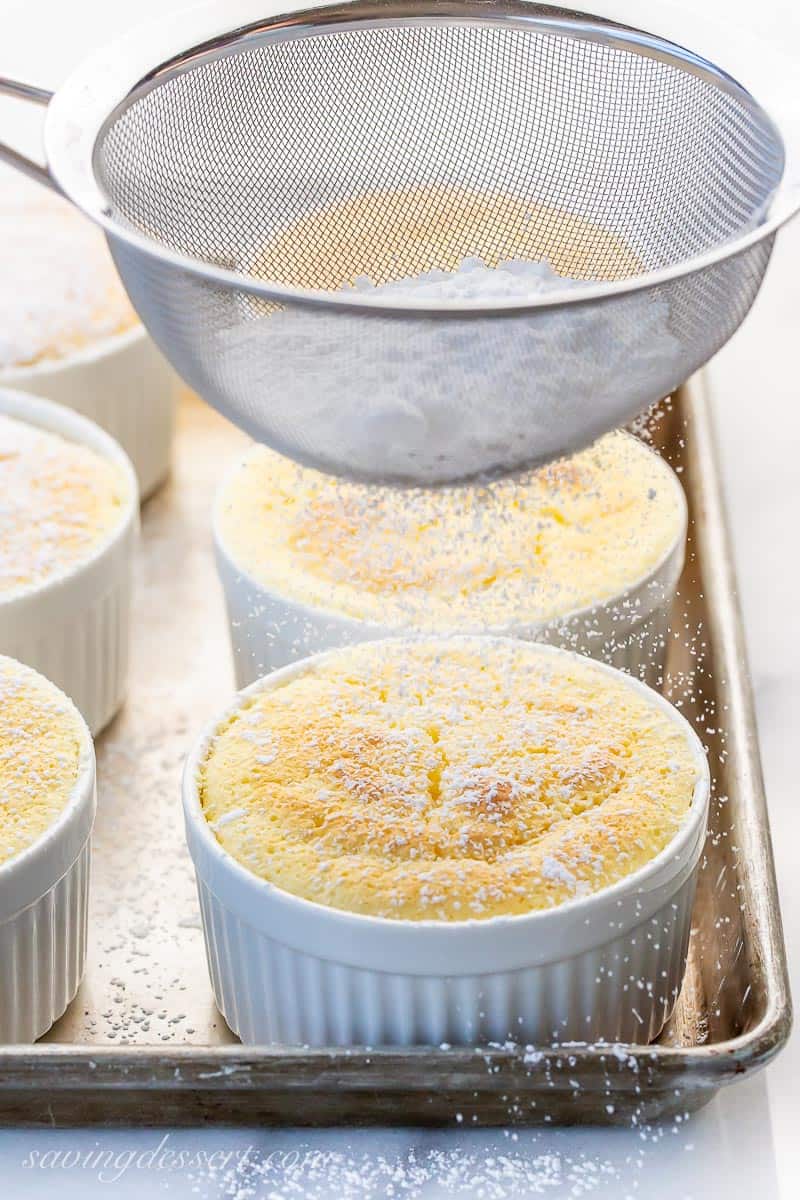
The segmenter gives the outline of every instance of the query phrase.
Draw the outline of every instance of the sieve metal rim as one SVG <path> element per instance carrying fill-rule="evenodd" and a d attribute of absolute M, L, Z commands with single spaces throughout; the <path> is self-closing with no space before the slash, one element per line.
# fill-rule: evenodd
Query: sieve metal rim
<path fill-rule="evenodd" d="M 282 0 L 236 0 L 226 7 L 224 27 L 220 28 L 220 5 L 207 3 L 181 12 L 168 21 L 149 22 L 86 60 L 51 99 L 45 121 L 45 145 L 50 173 L 63 192 L 110 236 L 149 257 L 223 288 L 234 289 L 275 303 L 400 319 L 499 318 L 606 301 L 699 273 L 770 237 L 800 210 L 800 188 L 784 188 L 785 176 L 772 195 L 764 221 L 751 230 L 671 266 L 617 281 L 590 282 L 524 299 L 422 301 L 388 295 L 324 291 L 279 284 L 181 254 L 116 220 L 97 174 L 97 153 L 104 133 L 125 107 L 170 76 L 188 71 L 208 59 L 241 52 L 243 42 L 317 36 L 358 28 L 416 24 L 492 24 L 560 34 L 572 33 L 666 59 L 695 74 L 703 74 L 752 108 L 771 128 L 778 144 L 786 149 L 779 125 L 747 89 L 725 70 L 673 41 L 606 18 L 521 0 L 489 0 L 479 5 L 453 0 L 355 0 L 310 8 Z M 186 48 L 186 20 L 192 20 L 192 44 Z"/>

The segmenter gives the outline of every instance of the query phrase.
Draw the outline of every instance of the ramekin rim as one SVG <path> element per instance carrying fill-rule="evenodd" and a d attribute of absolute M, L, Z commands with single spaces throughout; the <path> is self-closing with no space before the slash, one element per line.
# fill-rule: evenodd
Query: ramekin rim
<path fill-rule="evenodd" d="M 24 849 L 0 864 L 0 899 L 5 889 L 12 886 L 15 878 L 41 868 L 52 847 L 75 822 L 79 822 L 87 806 L 93 814 L 96 800 L 96 759 L 92 735 L 84 718 L 72 700 L 54 683 L 35 669 L 8 655 L 0 654 L 0 663 L 10 662 L 36 680 L 44 680 L 57 694 L 76 721 L 81 734 L 77 776 L 65 805 L 41 833 Z M 13 910 L 5 914 L 0 904 L 0 924 L 14 915 Z M 58 880 L 54 879 L 39 892 L 43 894 Z M 93 815 L 91 816 L 87 838 L 92 835 Z"/>
<path fill-rule="evenodd" d="M 684 731 L 699 770 L 688 812 L 679 829 L 661 851 L 635 871 L 612 884 L 586 896 L 572 898 L 551 908 L 484 918 L 452 920 L 393 918 L 353 912 L 298 896 L 252 872 L 222 846 L 207 823 L 200 804 L 196 773 L 219 726 L 241 708 L 243 700 L 300 676 L 318 664 L 350 648 L 344 647 L 327 650 L 281 667 L 235 693 L 229 704 L 212 721 L 208 722 L 187 753 L 182 776 L 183 815 L 208 852 L 238 885 L 251 893 L 260 892 L 297 913 L 362 929 L 409 932 L 422 930 L 445 931 L 520 929 L 526 922 L 540 928 L 567 915 L 579 915 L 601 904 L 645 894 L 647 884 L 665 867 L 684 858 L 700 851 L 710 802 L 711 782 L 706 752 L 693 726 L 668 700 L 640 680 L 602 662 L 561 647 L 490 634 L 410 635 L 399 638 L 379 638 L 360 645 L 396 645 L 398 641 L 421 642 L 444 638 L 453 642 L 474 641 L 523 645 L 531 652 L 573 658 L 614 678 L 622 677 L 624 682 L 669 716 Z M 197 865 L 190 845 L 190 856 Z"/>
<path fill-rule="evenodd" d="M 635 442 L 660 463 L 677 498 L 679 511 L 679 526 L 675 538 L 668 543 L 662 554 L 619 592 L 612 592 L 584 606 L 548 617 L 526 621 L 517 619 L 492 625 L 461 623 L 460 629 L 477 636 L 483 631 L 499 636 L 514 636 L 514 631 L 539 630 L 562 627 L 591 618 L 593 614 L 612 604 L 625 604 L 644 592 L 661 575 L 676 556 L 680 559 L 679 576 L 682 567 L 689 522 L 688 500 L 675 470 L 656 450 L 628 431 L 621 429 L 622 436 Z M 398 636 L 413 636 L 416 629 L 426 636 L 448 636 L 448 628 L 415 626 L 413 622 L 392 624 L 379 622 L 374 616 L 359 617 L 345 611 L 309 603 L 285 592 L 275 590 L 260 580 L 238 561 L 227 544 L 221 530 L 223 496 L 248 454 L 257 443 L 253 443 L 228 466 L 216 487 L 212 509 L 212 536 L 215 547 L 233 573 L 270 600 L 291 606 L 307 617 L 350 626 L 355 630 L 370 627 Z M 651 609 L 636 613 L 637 617 L 646 617 Z"/>
<path fill-rule="evenodd" d="M 28 384 L 82 367 L 91 365 L 125 350 L 132 344 L 146 340 L 149 334 L 137 316 L 134 322 L 125 328 L 93 340 L 85 345 L 57 358 L 43 359 L 35 363 L 0 366 L 0 389 L 13 389 L 18 385 Z"/>
<path fill-rule="evenodd" d="M 0 415 L 8 416 L 47 432 L 52 432 L 96 452 L 121 469 L 126 481 L 127 497 L 119 519 L 98 541 L 88 556 L 74 563 L 67 569 L 35 583 L 0 594 L 0 615 L 5 615 L 18 605 L 23 606 L 47 592 L 70 586 L 86 572 L 93 569 L 121 543 L 139 523 L 139 490 L 137 477 L 131 461 L 119 442 L 88 417 L 48 399 L 0 385 Z"/>

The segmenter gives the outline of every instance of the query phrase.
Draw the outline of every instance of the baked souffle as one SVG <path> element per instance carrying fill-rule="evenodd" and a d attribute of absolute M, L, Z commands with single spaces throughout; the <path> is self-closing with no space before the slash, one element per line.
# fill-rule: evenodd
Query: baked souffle
<path fill-rule="evenodd" d="M 74 707 L 56 687 L 38 673 L 8 657 L 0 656 L 0 866 L 27 849 L 52 825 L 69 802 L 82 768 L 82 757 L 88 734 Z"/>
<path fill-rule="evenodd" d="M 88 447 L 0 413 L 0 603 L 62 577 L 78 565 L 88 560 L 125 517 L 129 501 L 129 484 L 120 467 Z"/>
<path fill-rule="evenodd" d="M 335 651 L 292 669 L 248 694 L 213 734 L 199 768 L 198 785 L 203 814 L 223 848 L 248 870 L 297 897 L 351 912 L 394 919 L 455 921 L 528 913 L 595 893 L 631 874 L 662 852 L 687 818 L 702 770 L 697 749 L 660 699 L 622 675 L 573 654 L 511 639 L 460 637 L 389 640 Z"/>
<path fill-rule="evenodd" d="M 685 503 L 680 485 L 666 463 L 634 437 L 618 432 L 606 436 L 588 450 L 520 478 L 501 480 L 483 487 L 407 490 L 383 489 L 337 479 L 300 466 L 262 446 L 253 446 L 223 484 L 216 501 L 217 534 L 235 566 L 268 591 L 309 607 L 386 626 L 430 631 L 499 629 L 550 622 L 606 601 L 636 585 L 666 557 L 686 529 Z"/>
<path fill-rule="evenodd" d="M 3 271 L 0 280 L 0 371 L 58 362 L 110 336 L 122 333 L 139 323 L 120 281 L 101 232 L 65 201 L 32 184 L 5 180 L 0 201 L 0 232 L 3 244 Z"/>

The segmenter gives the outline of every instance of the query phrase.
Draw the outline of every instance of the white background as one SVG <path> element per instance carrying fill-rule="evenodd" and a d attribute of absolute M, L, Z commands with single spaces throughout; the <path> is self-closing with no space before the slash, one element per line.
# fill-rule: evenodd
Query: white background
<path fill-rule="evenodd" d="M 634 1131 L 552 1130 L 506 1133 L 393 1131 L 307 1132 L 217 1129 L 169 1132 L 168 1148 L 189 1153 L 240 1150 L 252 1144 L 262 1165 L 249 1175 L 197 1165 L 167 1171 L 127 1162 L 126 1152 L 156 1150 L 164 1131 L 0 1131 L 0 1196 L 100 1196 L 251 1196 L 370 1196 L 396 1195 L 501 1197 L 515 1195 L 703 1198 L 790 1200 L 800 1194 L 800 1135 L 798 1131 L 800 1052 L 796 1038 L 763 1075 L 728 1089 L 689 1123 L 657 1130 L 643 1138 Z M 800 996 L 800 832 L 796 754 L 800 728 L 800 647 L 797 598 L 800 507 L 800 388 L 796 363 L 800 333 L 800 222 L 782 235 L 764 290 L 745 326 L 715 362 L 712 374 L 727 493 L 755 688 L 785 927 L 795 994 Z M 81 56 L 132 23 L 181 4 L 169 0 L 0 0 L 0 72 L 55 88 Z M 795 87 L 800 91 L 800 8 L 790 0 L 764 0 L 755 6 L 740 0 L 703 0 L 703 15 L 740 23 L 752 33 L 783 45 L 798 65 Z M 32 1156 L 57 1148 L 87 1152 L 106 1148 L 119 1157 L 108 1170 L 30 1167 Z M 38 116 L 2 100 L 0 126 L 35 149 Z M 647 0 L 641 0 L 639 25 L 647 29 Z"/>

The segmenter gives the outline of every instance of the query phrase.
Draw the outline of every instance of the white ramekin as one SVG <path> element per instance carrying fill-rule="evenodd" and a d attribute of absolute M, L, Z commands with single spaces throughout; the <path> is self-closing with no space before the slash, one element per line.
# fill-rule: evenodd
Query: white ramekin
<path fill-rule="evenodd" d="M 57 577 L 0 599 L 0 651 L 36 669 L 68 695 L 82 714 L 94 735 L 112 719 L 124 700 L 127 681 L 133 567 L 139 527 L 137 481 L 129 458 L 111 437 L 92 422 L 62 406 L 34 396 L 0 389 L 0 413 L 84 445 L 113 462 L 124 475 L 128 496 L 124 511 L 112 530 L 98 544 L 91 556 Z"/>
<path fill-rule="evenodd" d="M 58 817 L 32 845 L 0 867 L 0 1044 L 30 1042 L 43 1035 L 65 1010 L 77 991 L 85 965 L 90 856 L 90 838 L 96 810 L 96 778 L 94 749 L 89 731 L 76 711 L 76 716 L 83 731 L 78 777 L 68 803 Z"/>
<path fill-rule="evenodd" d="M 252 874 L 223 849 L 204 818 L 197 788 L 197 771 L 220 724 L 249 696 L 285 683 L 325 657 L 319 656 L 279 670 L 240 693 L 226 711 L 208 727 L 189 755 L 184 773 L 183 796 L 187 841 L 195 867 L 210 975 L 216 1003 L 231 1028 L 244 1042 L 325 1045 L 481 1044 L 490 1041 L 542 1044 L 569 1041 L 647 1042 L 659 1033 L 677 998 L 685 965 L 697 871 L 705 836 L 710 784 L 706 758 L 697 736 L 682 716 L 654 691 L 626 675 L 624 681 L 680 727 L 695 754 L 700 775 L 687 820 L 671 843 L 647 865 L 600 893 L 532 914 L 459 922 L 395 920 L 352 914 L 296 897 Z M 542 654 L 569 655 L 558 648 L 542 646 Z M 599 663 L 597 668 L 619 678 L 617 671 Z"/>
<path fill-rule="evenodd" d="M 305 604 L 264 586 L 236 561 L 222 534 L 220 514 L 226 484 L 224 480 L 218 491 L 214 508 L 213 531 L 216 562 L 225 597 L 237 687 L 244 687 L 270 672 L 310 655 L 347 645 L 422 632 L 437 634 L 449 631 L 415 629 L 407 625 L 384 625 Z M 671 608 L 684 563 L 688 515 L 685 497 L 677 477 L 671 475 L 682 516 L 679 533 L 662 558 L 638 580 L 609 599 L 543 623 L 505 625 L 501 627 L 477 628 L 463 625 L 451 630 L 456 633 L 490 633 L 497 636 L 511 636 L 558 646 L 581 653 L 628 672 L 657 688 L 663 681 Z"/>
<path fill-rule="evenodd" d="M 0 369 L 0 386 L 30 393 L 61 404 L 90 419 L 116 439 L 131 459 L 138 478 L 140 496 L 144 499 L 152 493 L 169 472 L 178 386 L 176 375 L 140 324 L 122 333 L 111 336 L 64 358 L 24 367 Z"/>

